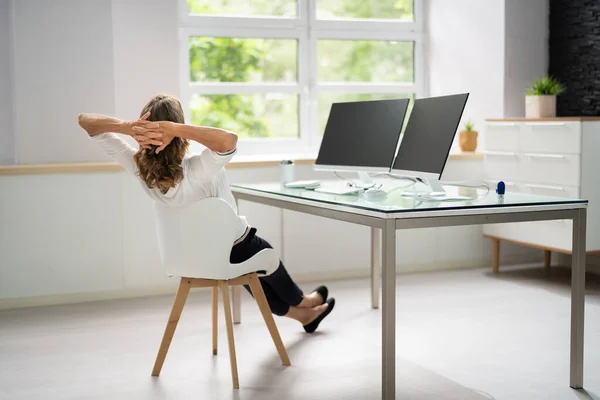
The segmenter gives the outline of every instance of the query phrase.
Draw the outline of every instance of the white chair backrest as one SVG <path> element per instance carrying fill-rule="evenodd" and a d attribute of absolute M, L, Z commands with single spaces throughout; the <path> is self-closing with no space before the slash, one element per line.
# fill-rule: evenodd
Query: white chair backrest
<path fill-rule="evenodd" d="M 168 207 L 155 202 L 155 211 L 159 248 L 163 265 L 169 275 L 184 277 L 216 279 L 220 276 L 219 271 L 230 266 L 229 257 L 234 242 L 239 234 L 239 218 L 227 202 L 218 198 L 207 198 L 183 208 Z"/>

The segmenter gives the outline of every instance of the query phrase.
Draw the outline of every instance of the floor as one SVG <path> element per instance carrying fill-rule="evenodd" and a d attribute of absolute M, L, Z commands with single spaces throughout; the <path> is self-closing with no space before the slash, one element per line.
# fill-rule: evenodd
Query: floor
<path fill-rule="evenodd" d="M 276 320 L 292 361 L 292 367 L 282 367 L 257 309 L 248 295 L 243 295 L 242 324 L 235 327 L 241 389 L 235 392 L 232 388 L 222 312 L 220 318 L 219 355 L 213 356 L 211 350 L 209 291 L 193 292 L 185 309 L 160 378 L 151 378 L 150 373 L 172 301 L 171 296 L 6 311 L 0 312 L 0 399 L 145 399 L 376 399 L 380 397 L 380 311 L 370 309 L 368 280 L 349 280 L 329 283 L 330 291 L 337 299 L 337 307 L 315 335 L 304 334 L 298 323 L 280 318 Z M 535 266 L 505 268 L 497 275 L 483 269 L 403 275 L 398 277 L 397 398 L 414 400 L 541 399 L 545 400 L 600 399 L 600 277 L 588 276 L 586 308 L 585 390 L 575 391 L 568 387 L 570 299 L 569 298 L 569 270 L 555 267 L 548 270 Z"/>

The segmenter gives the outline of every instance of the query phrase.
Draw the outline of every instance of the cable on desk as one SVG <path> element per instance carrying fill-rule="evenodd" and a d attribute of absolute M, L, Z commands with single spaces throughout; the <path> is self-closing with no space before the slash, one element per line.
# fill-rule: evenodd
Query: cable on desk
<path fill-rule="evenodd" d="M 336 177 L 343 181 L 345 181 L 349 187 L 354 187 L 366 190 L 372 188 L 379 188 L 383 185 L 374 183 L 369 186 L 357 183 L 349 179 L 347 179 L 341 176 L 337 171 L 333 171 Z"/>
<path fill-rule="evenodd" d="M 489 185 L 483 181 L 464 182 L 460 181 L 453 182 L 441 182 L 442 186 L 449 186 L 471 188 L 485 188 L 486 190 L 482 196 L 478 196 L 474 198 L 465 199 L 461 201 L 475 201 L 480 200 L 486 197 L 490 191 Z M 458 201 L 450 196 L 448 198 L 433 196 L 429 196 L 425 193 L 424 195 L 417 197 L 421 200 L 426 201 L 440 202 L 447 201 Z M 474 183 L 476 182 L 482 182 L 480 183 Z"/>

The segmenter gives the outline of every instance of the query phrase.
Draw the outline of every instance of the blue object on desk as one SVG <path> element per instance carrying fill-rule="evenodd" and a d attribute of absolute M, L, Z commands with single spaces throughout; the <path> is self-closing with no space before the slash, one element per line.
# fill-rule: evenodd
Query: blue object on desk
<path fill-rule="evenodd" d="M 499 195 L 504 195 L 505 193 L 505 184 L 503 181 L 499 181 L 497 185 L 496 192 Z"/>

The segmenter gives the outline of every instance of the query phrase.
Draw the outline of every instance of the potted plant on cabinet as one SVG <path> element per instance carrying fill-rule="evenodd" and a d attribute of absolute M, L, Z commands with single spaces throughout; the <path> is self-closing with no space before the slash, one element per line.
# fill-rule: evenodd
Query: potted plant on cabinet
<path fill-rule="evenodd" d="M 556 96 L 566 90 L 565 86 L 560 83 L 554 76 L 548 76 L 536 80 L 532 83 L 530 88 L 526 91 L 526 118 L 533 118 L 556 117 Z"/>
<path fill-rule="evenodd" d="M 466 152 L 473 152 L 477 149 L 477 144 L 478 132 L 474 130 L 474 123 L 470 120 L 464 125 L 464 130 L 460 132 L 459 139 L 459 144 L 461 151 Z"/>

